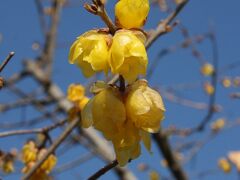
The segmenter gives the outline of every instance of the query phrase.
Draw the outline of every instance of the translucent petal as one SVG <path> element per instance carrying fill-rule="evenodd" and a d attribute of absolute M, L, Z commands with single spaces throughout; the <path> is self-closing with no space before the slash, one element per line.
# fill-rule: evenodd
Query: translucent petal
<path fill-rule="evenodd" d="M 149 133 L 145 131 L 141 130 L 140 133 L 141 138 L 146 149 L 150 152 L 151 152 L 151 137 Z"/>
<path fill-rule="evenodd" d="M 87 128 L 91 126 L 93 123 L 92 109 L 94 98 L 90 99 L 88 103 L 85 106 L 81 112 L 81 124 L 83 128 Z"/>

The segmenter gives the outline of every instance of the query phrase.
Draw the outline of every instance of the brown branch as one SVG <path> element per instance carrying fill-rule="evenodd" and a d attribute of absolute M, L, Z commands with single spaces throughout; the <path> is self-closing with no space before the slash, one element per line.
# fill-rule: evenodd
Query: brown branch
<path fill-rule="evenodd" d="M 42 164 L 58 147 L 67 137 L 72 131 L 79 123 L 80 122 L 80 118 L 76 119 L 74 119 L 69 125 L 66 129 L 55 141 L 47 151 L 45 155 L 38 161 L 37 162 L 33 167 L 33 168 L 29 170 L 29 172 L 21 179 L 24 180 L 28 180 L 34 173 Z"/>
<path fill-rule="evenodd" d="M 166 135 L 162 133 L 161 129 L 159 133 L 157 133 L 153 134 L 153 138 L 157 145 L 159 150 L 160 150 L 163 155 L 163 156 L 167 162 L 169 169 L 174 177 L 178 180 L 187 180 L 187 176 L 186 175 L 182 169 L 181 166 L 175 157 L 173 152 L 172 151 L 171 147 L 168 141 L 168 139 Z"/>
<path fill-rule="evenodd" d="M 1 73 L 8 63 L 12 58 L 13 57 L 15 53 L 14 52 L 10 52 L 9 54 L 3 62 L 0 67 L 0 73 Z"/>
<path fill-rule="evenodd" d="M 89 12 L 95 15 L 98 15 L 107 26 L 113 36 L 117 29 L 117 28 L 114 24 L 110 17 L 109 16 L 105 8 L 104 2 L 103 4 L 101 1 L 102 0 L 93 0 L 93 4 L 90 4 L 92 5 L 86 3 L 85 5 L 84 3 L 84 8 Z"/>
<path fill-rule="evenodd" d="M 170 24 L 181 11 L 189 1 L 190 0 L 183 0 L 169 16 L 160 23 L 156 29 L 156 30 L 153 31 L 147 41 L 145 45 L 147 49 L 148 48 L 154 43 L 152 42 L 155 42 L 157 38 L 166 33 L 169 32 L 169 26 Z"/>
<path fill-rule="evenodd" d="M 53 12 L 51 16 L 51 25 L 49 30 L 46 34 L 45 42 L 43 51 L 42 55 L 39 59 L 42 65 L 42 66 L 46 68 L 46 75 L 49 79 L 51 74 L 52 68 L 52 64 L 54 55 L 56 40 L 57 34 L 57 30 L 59 19 L 59 17 L 62 5 L 60 0 L 53 0 L 52 5 L 52 12 Z"/>
<path fill-rule="evenodd" d="M 9 131 L 1 133 L 0 134 L 0 138 L 5 137 L 7 137 L 17 135 L 35 134 L 40 133 L 46 133 L 60 126 L 61 126 L 67 122 L 67 120 L 63 120 L 55 124 L 42 128 L 35 129 L 23 130 L 17 130 Z"/>
<path fill-rule="evenodd" d="M 114 160 L 114 161 L 100 169 L 98 171 L 88 178 L 88 180 L 95 180 L 99 178 L 100 177 L 113 168 L 118 165 L 118 161 L 116 160 Z"/>

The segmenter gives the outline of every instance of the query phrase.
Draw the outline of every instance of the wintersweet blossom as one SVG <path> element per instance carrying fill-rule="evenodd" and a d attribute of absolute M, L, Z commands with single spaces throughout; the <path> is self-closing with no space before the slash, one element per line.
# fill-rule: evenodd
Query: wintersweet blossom
<path fill-rule="evenodd" d="M 134 84 L 130 86 L 128 92 L 129 90 L 128 95 L 126 99 L 126 104 L 127 118 L 129 118 L 135 123 L 136 127 L 140 128 L 145 131 L 153 133 L 154 132 L 158 131 L 160 127 L 160 122 L 164 119 L 164 115 L 165 109 L 162 99 L 159 93 L 156 91 L 147 86 L 147 81 L 143 80 L 139 80 L 134 83 Z"/>
<path fill-rule="evenodd" d="M 148 15 L 150 9 L 149 2 L 148 0 L 121 0 L 117 2 L 115 6 L 115 11 L 116 21 L 119 26 L 123 28 L 129 29 L 134 28 L 139 28 L 143 26 L 144 25 Z"/>
<path fill-rule="evenodd" d="M 75 102 L 73 101 L 78 101 L 82 100 L 85 94 L 85 89 L 82 85 L 78 84 L 72 84 L 70 85 L 69 86 L 67 92 L 67 99 L 70 101 Z"/>
<path fill-rule="evenodd" d="M 136 80 L 137 76 L 141 74 L 141 75 L 145 75 L 148 62 L 148 59 L 145 47 L 142 41 L 142 39 L 140 39 L 131 31 L 126 30 L 123 30 L 119 31 L 114 35 L 112 44 L 110 50 L 111 57 L 109 60 L 109 64 L 111 68 L 112 73 L 121 75 L 130 83 L 131 83 Z"/>
<path fill-rule="evenodd" d="M 209 63 L 205 63 L 201 68 L 201 73 L 206 76 L 210 76 L 214 73 L 214 69 L 213 65 Z"/>
<path fill-rule="evenodd" d="M 77 38 L 77 39 L 72 45 L 70 49 L 69 57 L 69 61 L 71 64 L 75 64 L 80 67 L 83 73 L 86 77 L 89 77 L 93 75 L 97 72 L 105 71 L 103 72 L 107 73 L 108 71 L 108 63 L 107 61 L 109 57 L 109 50 L 108 43 L 110 36 L 107 34 L 103 32 L 99 32 L 94 30 L 92 30 L 83 34 Z"/>
<path fill-rule="evenodd" d="M 36 142 L 30 141 L 28 142 L 23 146 L 22 153 L 22 160 L 24 163 L 28 163 L 32 161 L 35 161 L 37 157 L 37 154 L 38 150 L 35 143 Z"/>
<path fill-rule="evenodd" d="M 82 127 L 87 128 L 91 126 L 102 132 L 105 138 L 113 143 L 113 145 L 119 165 L 123 166 L 131 159 L 137 158 L 141 153 L 141 148 L 140 143 L 142 142 L 148 151 L 151 151 L 151 143 L 150 132 L 156 132 L 160 126 L 160 122 L 164 117 L 164 113 L 165 109 L 160 95 L 154 90 L 148 87 L 146 80 L 139 80 L 127 87 L 124 93 L 120 92 L 117 87 L 99 83 L 95 84 L 100 88 L 94 87 L 93 89 L 96 93 L 95 97 L 91 99 L 82 111 Z"/>
<path fill-rule="evenodd" d="M 86 128 L 92 125 L 97 129 L 102 132 L 106 139 L 110 140 L 113 135 L 118 132 L 119 129 L 118 126 L 123 123 L 126 119 L 126 114 L 124 105 L 121 99 L 121 97 L 120 92 L 115 88 L 110 86 L 105 89 L 104 89 L 100 92 L 92 99 L 88 103 L 83 110 L 82 115 L 82 126 Z"/>
<path fill-rule="evenodd" d="M 85 97 L 85 87 L 80 84 L 72 84 L 68 87 L 67 94 L 67 99 L 72 102 L 76 104 L 78 109 L 82 110 L 87 103 L 88 103 L 89 99 L 86 95 Z"/>
<path fill-rule="evenodd" d="M 231 165 L 229 161 L 225 158 L 221 158 L 218 162 L 218 165 L 221 170 L 226 173 L 229 173 L 231 170 Z"/>

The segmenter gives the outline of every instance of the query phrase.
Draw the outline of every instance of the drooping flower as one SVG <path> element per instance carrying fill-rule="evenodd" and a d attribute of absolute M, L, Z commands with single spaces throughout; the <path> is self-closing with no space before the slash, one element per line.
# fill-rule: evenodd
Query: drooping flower
<path fill-rule="evenodd" d="M 22 153 L 22 160 L 24 163 L 28 163 L 32 161 L 35 161 L 37 157 L 37 154 L 38 150 L 35 143 L 36 142 L 30 141 L 28 142 L 23 146 Z"/>
<path fill-rule="evenodd" d="M 80 84 L 71 84 L 68 88 L 67 95 L 67 99 L 72 102 L 76 104 L 75 105 L 71 110 L 70 108 L 69 115 L 69 116 L 74 117 L 75 117 L 75 115 L 78 114 L 78 111 L 83 109 L 86 104 L 88 103 L 89 99 L 86 95 L 85 97 L 85 88 Z M 75 114 L 74 113 L 75 111 L 77 113 Z M 70 117 L 69 119 L 71 119 Z"/>
<path fill-rule="evenodd" d="M 115 10 L 116 22 L 120 27 L 128 29 L 135 28 L 139 28 L 143 26 L 144 25 L 148 15 L 150 7 L 149 5 L 149 1 L 147 0 L 121 0 L 117 2 L 115 6 Z"/>
<path fill-rule="evenodd" d="M 209 63 L 205 63 L 201 68 L 201 73 L 206 76 L 210 76 L 214 73 L 214 69 L 213 65 Z"/>
<path fill-rule="evenodd" d="M 97 129 L 102 132 L 106 139 L 111 139 L 115 133 L 117 133 L 119 129 L 118 126 L 123 123 L 126 119 L 126 114 L 124 105 L 121 99 L 121 97 L 120 92 L 115 88 L 110 86 L 105 89 L 104 89 L 100 92 L 93 98 L 88 103 L 83 110 L 82 115 L 82 126 L 86 128 L 92 125 Z"/>
<path fill-rule="evenodd" d="M 211 124 L 211 128 L 214 132 L 218 132 L 219 131 L 223 128 L 224 128 L 225 124 L 225 119 L 221 118 L 218 119 Z"/>
<path fill-rule="evenodd" d="M 114 35 L 112 44 L 110 50 L 111 57 L 109 60 L 109 64 L 111 68 L 112 73 L 121 75 L 130 83 L 134 82 L 139 75 L 145 75 L 148 62 L 148 60 L 146 50 L 144 45 L 142 41 L 142 39 L 137 38 L 137 37 L 133 32 L 126 30 L 122 30 L 120 31 L 119 31 Z"/>
<path fill-rule="evenodd" d="M 225 158 L 221 158 L 218 162 L 218 165 L 221 170 L 226 173 L 229 173 L 231 170 L 231 165 L 229 161 Z"/>
<path fill-rule="evenodd" d="M 226 77 L 225 77 L 222 79 L 222 83 L 223 87 L 228 88 L 230 87 L 232 83 L 230 78 Z"/>
<path fill-rule="evenodd" d="M 239 173 L 240 171 L 240 151 L 232 151 L 228 153 L 228 158 L 236 167 Z"/>
<path fill-rule="evenodd" d="M 203 88 L 204 86 L 204 90 L 207 95 L 211 95 L 215 92 L 215 88 L 213 86 L 210 82 L 205 82 Z"/>
<path fill-rule="evenodd" d="M 2 168 L 3 172 L 8 174 L 13 172 L 14 171 L 14 167 L 13 160 L 5 160 L 7 161 L 3 161 Z"/>
<path fill-rule="evenodd" d="M 124 166 L 130 159 L 134 159 L 138 157 L 140 155 L 141 151 L 140 142 L 141 138 L 139 134 L 139 129 L 137 129 L 131 121 L 127 120 L 126 122 L 119 127 L 119 131 L 118 132 L 114 134 L 112 141 L 114 146 L 114 149 L 116 153 L 116 157 L 120 166 Z"/>
<path fill-rule="evenodd" d="M 99 32 L 97 31 L 91 30 L 78 37 L 77 39 L 72 45 L 70 49 L 69 57 L 69 61 L 71 64 L 75 64 L 80 67 L 83 73 L 86 77 L 89 77 L 93 75 L 97 72 L 99 72 L 103 71 L 107 74 L 109 67 L 108 68 L 108 63 L 107 61 L 109 57 L 109 53 L 108 42 L 110 38 L 110 36 L 103 32 Z"/>
<path fill-rule="evenodd" d="M 150 132 L 155 132 L 159 130 L 160 126 L 160 121 L 164 119 L 164 115 L 165 109 L 162 99 L 159 93 L 149 87 L 148 86 L 146 81 L 144 80 L 138 80 L 133 84 L 129 87 L 128 92 L 129 90 L 126 100 L 126 104 L 127 118 L 131 119 L 135 124 L 135 126 L 145 131 Z"/>
<path fill-rule="evenodd" d="M 69 86 L 67 92 L 67 99 L 70 101 L 75 102 L 73 101 L 78 101 L 82 100 L 85 94 L 85 89 L 82 85 L 78 84 L 72 84 L 70 85 Z"/>

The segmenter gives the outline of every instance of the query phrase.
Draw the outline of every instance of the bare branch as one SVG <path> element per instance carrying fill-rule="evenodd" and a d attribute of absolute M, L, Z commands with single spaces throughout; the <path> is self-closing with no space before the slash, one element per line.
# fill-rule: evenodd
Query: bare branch
<path fill-rule="evenodd" d="M 5 137 L 7 137 L 17 135 L 35 134 L 40 133 L 46 133 L 60 126 L 61 126 L 67 122 L 67 120 L 63 120 L 59 122 L 50 126 L 49 126 L 42 128 L 35 129 L 23 130 L 16 130 L 0 133 L 0 138 Z"/>
<path fill-rule="evenodd" d="M 167 136 L 162 133 L 160 129 L 160 132 L 155 134 L 153 134 L 153 138 L 158 146 L 159 150 L 160 150 L 164 157 L 167 162 L 169 169 L 174 177 L 178 180 L 187 180 L 187 177 L 185 173 L 182 169 L 179 163 L 175 157 L 173 153 L 167 138 Z"/>
<path fill-rule="evenodd" d="M 148 48 L 149 48 L 157 38 L 166 33 L 169 32 L 169 28 L 168 27 L 170 24 L 181 11 L 189 1 L 190 0 L 183 0 L 171 14 L 159 24 L 159 26 L 152 32 L 145 45 L 147 49 Z"/>
<path fill-rule="evenodd" d="M 0 73 L 1 73 L 10 60 L 11 60 L 15 53 L 14 52 L 10 52 L 9 54 L 3 62 L 0 67 Z"/>
<path fill-rule="evenodd" d="M 95 180 L 99 178 L 100 177 L 113 168 L 118 165 L 118 164 L 117 160 L 114 160 L 113 162 L 107 165 L 99 170 L 87 179 L 90 180 Z"/>

